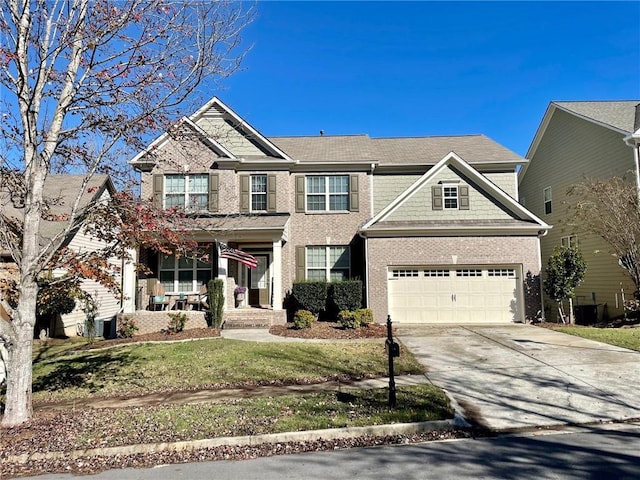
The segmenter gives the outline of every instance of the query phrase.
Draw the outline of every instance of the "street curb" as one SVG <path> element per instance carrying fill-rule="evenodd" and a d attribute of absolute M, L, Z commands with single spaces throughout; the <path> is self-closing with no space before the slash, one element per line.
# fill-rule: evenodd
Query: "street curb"
<path fill-rule="evenodd" d="M 381 437 L 391 435 L 414 434 L 460 427 L 455 419 L 447 420 L 359 427 L 352 427 L 258 435 L 254 435 L 185 441 L 167 443 L 139 444 L 115 447 L 96 448 L 80 450 L 25 454 L 9 456 L 2 461 L 8 463 L 19 463 L 23 464 L 30 461 L 55 460 L 61 459 L 72 460 L 90 457 L 108 457 L 167 452 L 175 452 L 196 450 L 226 446 L 251 446 L 292 442 L 301 442 L 355 438 L 365 436 Z"/>

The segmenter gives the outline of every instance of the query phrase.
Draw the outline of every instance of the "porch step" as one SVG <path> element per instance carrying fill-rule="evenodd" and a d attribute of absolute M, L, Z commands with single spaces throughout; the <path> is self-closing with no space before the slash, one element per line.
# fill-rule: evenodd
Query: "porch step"
<path fill-rule="evenodd" d="M 255 328 L 267 328 L 273 325 L 286 324 L 286 311 L 282 310 L 276 310 L 256 308 L 240 308 L 231 310 L 225 311 L 223 315 L 223 329 L 230 329 Z"/>

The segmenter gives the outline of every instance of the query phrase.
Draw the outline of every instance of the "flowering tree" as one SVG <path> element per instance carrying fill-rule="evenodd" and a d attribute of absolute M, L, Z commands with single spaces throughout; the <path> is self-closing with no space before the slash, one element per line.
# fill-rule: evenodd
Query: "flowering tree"
<path fill-rule="evenodd" d="M 0 338 L 8 347 L 8 374 L 4 426 L 20 425 L 32 416 L 32 343 L 39 274 L 61 262 L 69 267 L 70 274 L 88 277 L 98 276 L 108 283 L 108 276 L 100 267 L 105 258 L 80 258 L 60 247 L 87 212 L 80 205 L 81 196 L 95 173 L 106 173 L 118 177 L 128 170 L 122 160 L 144 145 L 147 135 L 166 129 L 199 88 L 236 71 L 243 56 L 239 35 L 253 13 L 237 2 L 186 0 L 130 0 L 119 2 L 104 0 L 0 0 L 0 87 L 3 91 L 0 122 L 1 153 L 0 190 L 21 214 L 19 219 L 0 213 L 0 245 L 11 253 L 18 269 L 17 302 L 9 322 L 0 320 Z M 86 181 L 65 218 L 66 226 L 43 246 L 39 244 L 40 224 L 53 200 L 45 197 L 43 191 L 45 180 L 50 173 L 82 173 Z"/>

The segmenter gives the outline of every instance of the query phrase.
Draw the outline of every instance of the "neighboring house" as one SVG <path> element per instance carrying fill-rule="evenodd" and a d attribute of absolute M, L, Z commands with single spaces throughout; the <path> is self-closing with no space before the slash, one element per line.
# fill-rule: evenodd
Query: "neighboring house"
<path fill-rule="evenodd" d="M 51 240 L 60 236 L 68 225 L 68 221 L 65 217 L 71 213 L 75 201 L 82 188 L 85 177 L 81 175 L 49 175 L 45 181 L 44 197 L 48 204 L 45 218 L 41 219 L 40 232 L 40 246 L 45 249 Z M 133 299 L 122 296 L 117 297 L 103 286 L 92 280 L 83 280 L 80 287 L 97 300 L 99 307 L 97 318 L 99 324 L 104 325 L 104 321 L 112 321 L 120 310 L 133 310 Z M 52 320 L 50 324 L 36 326 L 38 330 L 44 330 L 49 336 L 73 336 L 81 334 L 85 321 L 85 315 L 77 304 L 74 311 Z M 87 184 L 78 206 L 80 214 L 91 203 L 109 198 L 114 192 L 114 186 L 107 175 L 95 175 Z M 77 251 L 90 251 L 104 248 L 103 241 L 86 235 L 81 222 L 64 240 L 62 246 Z M 110 260 L 122 271 L 116 280 L 121 283 L 125 291 L 134 290 L 130 284 L 135 278 L 133 264 L 115 258 Z M 4 249 L 1 253 L 0 276 L 17 278 L 16 266 L 9 252 Z M 12 202 L 7 194 L 1 194 L 2 215 L 20 219 L 22 215 L 21 209 Z M 64 269 L 59 268 L 50 272 L 54 278 L 64 275 Z"/>
<path fill-rule="evenodd" d="M 142 250 L 140 257 L 155 273 L 146 281 L 141 281 L 140 305 L 146 303 L 155 284 L 160 283 L 167 294 L 193 293 L 213 276 L 225 280 L 226 312 L 234 311 L 233 292 L 236 285 L 248 286 L 248 295 L 241 307 L 259 307 L 283 312 L 294 281 L 360 279 L 364 281 L 366 304 L 373 309 L 376 322 L 384 322 L 390 313 L 394 322 L 415 323 L 461 322 L 466 323 L 521 322 L 534 317 L 541 307 L 539 292 L 539 239 L 550 227 L 517 202 L 517 170 L 526 160 L 483 135 L 412 138 L 371 138 L 366 135 L 266 138 L 215 97 L 193 115 L 182 119 L 172 131 L 162 135 L 129 162 L 141 173 L 143 198 L 153 198 L 158 207 L 182 206 L 193 213 L 199 223 L 192 233 L 204 245 L 220 241 L 257 257 L 258 267 L 252 270 L 235 261 L 219 257 L 211 246 L 211 264 Z"/>
<path fill-rule="evenodd" d="M 565 201 L 574 199 L 567 198 L 567 191 L 573 185 L 579 183 L 586 177 L 600 179 L 626 175 L 635 170 L 634 150 L 624 143 L 639 126 L 634 127 L 639 100 L 626 101 L 596 101 L 550 102 L 527 154 L 528 164 L 521 171 L 519 180 L 521 204 L 554 227 L 548 235 L 541 239 L 542 262 L 545 267 L 554 247 L 562 245 L 573 245 L 580 249 L 587 263 L 587 269 L 583 284 L 577 290 L 576 302 L 578 306 L 577 311 L 592 321 L 597 309 L 597 318 L 610 317 L 623 313 L 622 294 L 631 297 L 634 290 L 633 283 L 620 267 L 609 246 L 597 236 L 580 233 L 578 226 L 572 225 Z M 545 310 L 550 318 L 555 319 L 555 307 L 546 302 Z"/>

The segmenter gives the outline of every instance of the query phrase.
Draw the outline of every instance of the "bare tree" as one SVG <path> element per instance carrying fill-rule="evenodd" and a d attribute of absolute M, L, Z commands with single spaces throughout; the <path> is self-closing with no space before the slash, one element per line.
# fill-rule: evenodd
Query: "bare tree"
<path fill-rule="evenodd" d="M 252 18 L 253 10 L 238 2 L 190 0 L 131 0 L 116 2 L 108 0 L 2 0 L 0 16 L 0 87 L 3 91 L 0 124 L 0 135 L 5 143 L 2 156 L 1 186 L 14 206 L 22 211 L 21 220 L 0 214 L 0 230 L 13 233 L 1 236 L 2 248 L 10 251 L 18 269 L 18 300 L 10 322 L 0 320 L 0 338 L 8 347 L 9 366 L 3 426 L 15 426 L 32 417 L 32 350 L 39 274 L 50 266 L 63 240 L 78 224 L 81 189 L 67 219 L 67 227 L 43 246 L 39 244 L 39 228 L 49 200 L 42 194 L 45 180 L 50 173 L 81 173 L 85 175 L 85 188 L 95 173 L 123 174 L 126 170 L 125 161 L 135 149 L 142 148 L 150 134 L 164 130 L 199 89 L 236 71 L 244 54 L 240 44 L 240 32 Z"/>
<path fill-rule="evenodd" d="M 635 286 L 636 299 L 640 288 L 640 249 L 638 243 L 640 239 L 640 213 L 636 188 L 634 182 L 623 177 L 616 176 L 606 180 L 586 179 L 580 183 L 570 188 L 568 204 L 573 216 L 571 223 L 581 230 L 601 237 L 610 245 L 612 254 L 617 256 L 619 264 L 630 276 Z"/>

